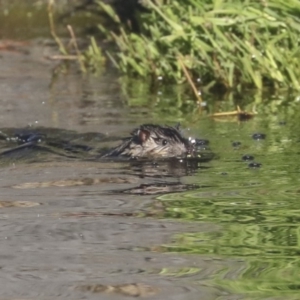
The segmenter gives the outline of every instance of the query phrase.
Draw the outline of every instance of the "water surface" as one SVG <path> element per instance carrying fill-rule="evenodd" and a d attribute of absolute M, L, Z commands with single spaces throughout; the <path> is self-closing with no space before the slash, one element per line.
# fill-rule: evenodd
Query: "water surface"
<path fill-rule="evenodd" d="M 147 84 L 132 80 L 120 79 L 114 70 L 95 75 L 91 74 L 82 75 L 75 64 L 65 66 L 48 59 L 57 49 L 46 42 L 33 39 L 11 51 L 1 51 L 0 113 L 0 131 L 12 136 L 20 130 L 42 128 L 59 139 L 69 139 L 80 145 L 103 147 L 113 146 L 118 138 L 127 136 L 132 129 L 143 123 L 174 124 L 181 121 L 186 136 L 209 139 L 211 149 L 218 155 L 210 162 L 189 166 L 167 162 L 138 164 L 134 162 L 106 162 L 87 158 L 85 151 L 52 153 L 40 151 L 20 153 L 0 159 L 0 279 L 1 296 L 6 299 L 95 299 L 122 299 L 135 296 L 155 299 L 299 299 L 299 148 L 300 136 L 298 128 L 300 109 L 298 96 L 286 93 L 260 96 L 250 93 L 243 96 L 222 99 L 218 96 L 203 95 L 207 105 L 202 108 L 196 105 L 191 94 L 186 92 L 184 87 L 167 86 L 162 81 L 153 91 Z M 208 115 L 219 110 L 233 110 L 238 103 L 244 109 L 257 111 L 258 115 L 247 122 L 238 122 L 236 118 L 213 119 Z M 1 151 L 16 147 L 16 140 L 0 139 Z M 266 140 L 256 140 L 252 138 L 253 133 L 266 133 Z M 253 155 L 254 161 L 243 160 L 244 155 Z M 249 167 L 253 161 L 261 164 L 259 168 Z M 240 142 L 240 146 L 233 146 L 232 142 Z"/>

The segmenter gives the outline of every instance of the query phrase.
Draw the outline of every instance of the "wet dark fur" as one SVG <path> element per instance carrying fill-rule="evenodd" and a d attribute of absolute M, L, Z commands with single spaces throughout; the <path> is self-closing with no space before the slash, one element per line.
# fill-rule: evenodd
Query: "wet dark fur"
<path fill-rule="evenodd" d="M 131 134 L 132 136 L 125 139 L 123 141 L 120 145 L 104 154 L 102 157 L 129 157 L 133 158 L 146 157 L 159 157 L 163 158 L 168 157 L 185 157 L 193 151 L 193 144 L 190 143 L 188 139 L 184 138 L 179 131 L 178 127 L 162 126 L 150 124 L 145 124 L 134 130 Z"/>

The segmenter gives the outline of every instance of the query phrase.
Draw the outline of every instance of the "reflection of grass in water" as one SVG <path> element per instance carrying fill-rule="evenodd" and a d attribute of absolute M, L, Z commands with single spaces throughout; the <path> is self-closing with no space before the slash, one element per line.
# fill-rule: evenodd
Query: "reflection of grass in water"
<path fill-rule="evenodd" d="M 248 262 L 248 267 L 242 272 L 237 280 L 230 280 L 222 278 L 216 278 L 215 282 L 220 285 L 235 291 L 236 292 L 251 295 L 251 299 L 267 299 L 264 297 L 272 297 L 270 296 L 281 297 L 279 299 L 284 296 L 288 299 L 300 299 L 295 294 L 299 293 L 300 287 L 298 283 L 300 279 L 299 266 L 299 259 L 291 260 L 275 260 L 257 260 Z"/>
<path fill-rule="evenodd" d="M 250 123 L 254 128 L 244 128 L 238 139 L 245 148 L 240 150 L 232 150 L 229 145 L 224 147 L 224 140 L 219 142 L 212 138 L 212 145 L 215 152 L 220 154 L 220 159 L 210 163 L 212 167 L 199 173 L 197 178 L 192 178 L 192 182 L 204 186 L 196 190 L 159 196 L 156 201 L 164 208 L 160 212 L 159 217 L 168 218 L 191 222 L 198 222 L 211 223 L 220 227 L 216 230 L 179 234 L 175 236 L 173 243 L 162 246 L 162 251 L 171 252 L 196 254 L 216 258 L 232 259 L 241 258 L 245 263 L 245 267 L 236 272 L 229 268 L 220 273 L 216 272 L 208 279 L 213 286 L 220 286 L 235 293 L 245 294 L 246 299 L 299 299 L 300 233 L 299 218 L 299 182 L 298 145 L 294 142 L 299 140 L 297 131 L 293 129 L 295 125 L 290 121 L 289 127 L 281 128 L 267 124 L 268 128 L 261 126 L 261 131 L 267 134 L 267 140 L 261 143 L 251 141 L 251 130 L 259 128 L 258 123 L 254 122 Z M 252 154 L 263 163 L 263 167 L 259 170 L 248 169 L 246 164 L 238 160 L 246 152 Z M 227 140 L 234 130 L 226 132 L 233 125 L 227 125 L 222 128 Z M 291 140 L 289 144 L 281 142 L 282 138 Z M 219 175 L 224 171 L 228 172 L 226 176 Z"/>
<path fill-rule="evenodd" d="M 300 286 L 298 284 L 300 277 L 299 269 L 300 261 L 299 257 L 300 251 L 299 244 L 300 226 L 291 224 L 276 224 L 272 225 L 260 224 L 241 224 L 237 222 L 233 224 L 229 222 L 223 227 L 221 231 L 209 232 L 203 232 L 179 234 L 175 236 L 172 244 L 163 246 L 161 251 L 170 252 L 198 254 L 213 257 L 221 257 L 230 258 L 242 257 L 246 263 L 246 267 L 242 269 L 237 273 L 232 275 L 230 268 L 221 274 L 216 273 L 209 279 L 213 285 L 220 286 L 235 293 L 251 294 L 251 299 L 266 299 L 263 297 L 287 295 L 288 299 L 298 299 L 293 297 L 295 293 L 299 293 Z"/>
<path fill-rule="evenodd" d="M 300 251 L 298 244 L 299 238 L 299 227 L 287 225 L 286 227 L 276 225 L 274 226 L 235 224 L 224 226 L 224 231 L 220 232 L 206 233 L 208 232 L 188 233 L 175 236 L 175 244 L 165 246 L 166 251 L 216 255 L 227 256 L 236 256 L 251 257 L 259 255 L 260 257 L 286 259 L 299 255 Z"/>
<path fill-rule="evenodd" d="M 196 274 L 200 272 L 201 269 L 200 268 L 196 268 L 190 267 L 192 268 L 186 267 L 184 268 L 177 268 L 179 269 L 171 268 L 164 268 L 158 273 L 161 275 L 171 277 L 176 277 L 191 276 Z"/>

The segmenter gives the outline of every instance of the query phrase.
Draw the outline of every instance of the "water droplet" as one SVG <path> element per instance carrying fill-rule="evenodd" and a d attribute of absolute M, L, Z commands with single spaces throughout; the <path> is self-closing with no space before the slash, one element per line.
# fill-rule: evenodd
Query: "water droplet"
<path fill-rule="evenodd" d="M 234 141 L 233 143 L 232 141 L 232 146 L 235 147 L 239 147 L 241 144 L 242 143 L 238 141 Z"/>
<path fill-rule="evenodd" d="M 209 144 L 209 140 L 203 139 L 195 139 L 195 142 L 197 146 L 201 146 L 208 145 Z"/>
<path fill-rule="evenodd" d="M 252 163 L 248 164 L 248 167 L 251 168 L 260 168 L 262 164 L 261 163 L 251 162 Z"/>
<path fill-rule="evenodd" d="M 254 156 L 250 155 L 243 155 L 242 158 L 242 160 L 247 161 L 254 160 Z"/>
<path fill-rule="evenodd" d="M 261 140 L 266 138 L 266 134 L 260 133 L 254 133 L 252 136 L 253 139 L 256 140 Z"/>

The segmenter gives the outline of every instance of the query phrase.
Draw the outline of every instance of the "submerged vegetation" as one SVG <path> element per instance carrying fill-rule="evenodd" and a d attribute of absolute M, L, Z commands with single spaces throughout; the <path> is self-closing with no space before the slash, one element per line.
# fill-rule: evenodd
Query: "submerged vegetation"
<path fill-rule="evenodd" d="M 167 0 L 163 1 L 155 0 L 142 0 L 147 12 L 140 14 L 140 29 L 138 33 L 126 29 L 111 6 L 99 1 L 99 5 L 120 27 L 119 33 L 112 32 L 100 25 L 100 29 L 117 45 L 117 52 L 109 52 L 108 55 L 115 65 L 122 73 L 143 78 L 152 78 L 163 77 L 165 81 L 177 82 L 201 80 L 202 88 L 215 88 L 227 90 L 243 90 L 249 88 L 263 89 L 264 87 L 279 88 L 289 88 L 300 90 L 300 50 L 299 46 L 300 26 L 299 18 L 300 14 L 300 2 L 295 0 L 244 1 L 228 0 Z"/>

